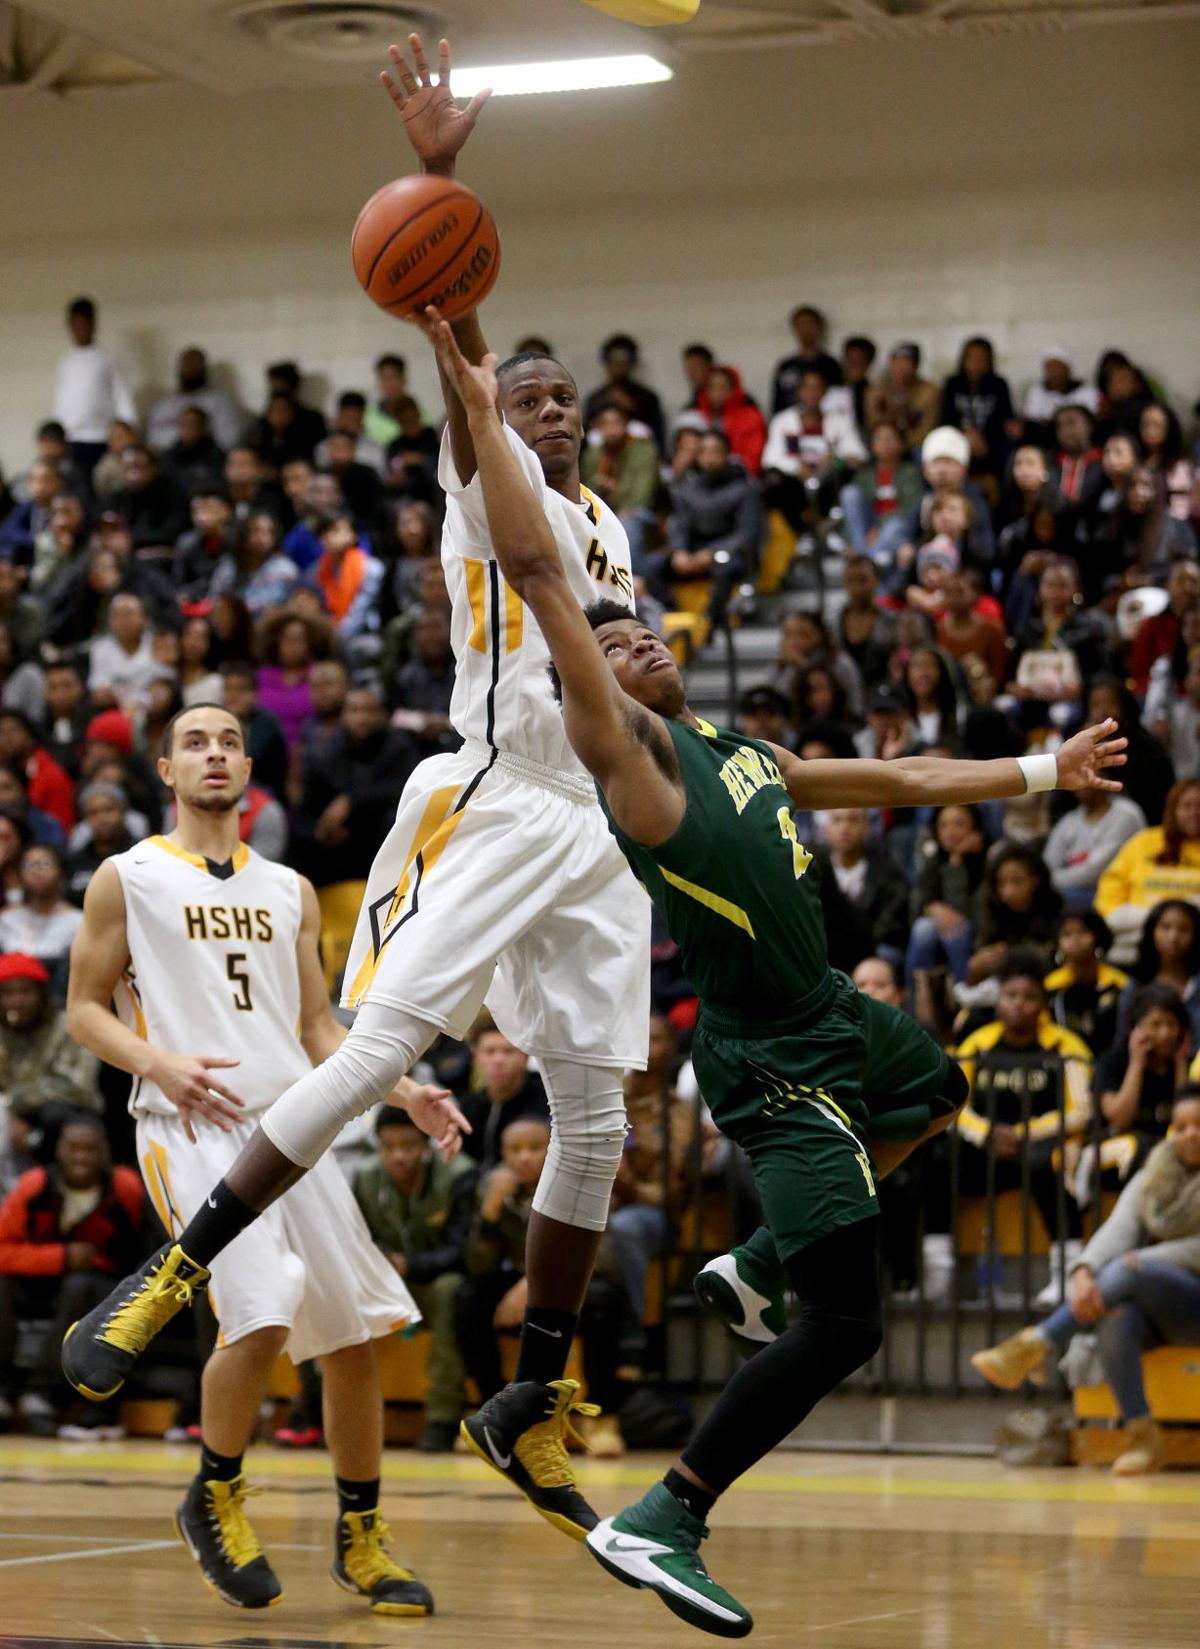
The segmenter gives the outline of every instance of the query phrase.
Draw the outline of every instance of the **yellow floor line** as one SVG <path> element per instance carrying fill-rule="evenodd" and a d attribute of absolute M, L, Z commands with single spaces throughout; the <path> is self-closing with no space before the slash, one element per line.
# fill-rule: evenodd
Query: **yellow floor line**
<path fill-rule="evenodd" d="M 767 1469 L 755 1471 L 732 1488 L 731 1493 L 806 1494 L 884 1499 L 953 1499 L 1026 1503 L 1046 1502 L 1115 1505 L 1198 1505 L 1200 1490 L 1195 1473 L 1141 1480 L 1121 1480 L 1087 1470 L 1067 1469 L 1053 1477 L 999 1476 L 986 1480 L 930 1476 L 908 1477 L 893 1473 L 891 1463 L 884 1461 L 876 1472 L 863 1471 L 855 1475 L 828 1475 Z M 77 1451 L 58 1445 L 14 1442 L 0 1444 L 0 1470 L 29 1469 L 46 1474 L 47 1482 L 85 1470 L 118 1473 L 161 1473 L 177 1480 L 189 1470 L 194 1450 L 108 1446 Z M 494 1471 L 466 1458 L 425 1459 L 389 1451 L 384 1457 L 383 1476 L 388 1482 L 496 1483 Z M 247 1464 L 257 1481 L 329 1477 L 331 1468 L 327 1453 L 282 1456 L 274 1451 L 254 1449 Z M 648 1486 L 661 1476 L 662 1466 L 576 1461 L 581 1481 L 594 1485 Z"/>

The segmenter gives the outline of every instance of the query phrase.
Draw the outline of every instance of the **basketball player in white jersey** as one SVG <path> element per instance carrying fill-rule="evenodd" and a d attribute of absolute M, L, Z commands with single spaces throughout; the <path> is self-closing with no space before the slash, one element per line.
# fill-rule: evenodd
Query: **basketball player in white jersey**
<path fill-rule="evenodd" d="M 203 705 L 182 711 L 167 727 L 158 773 L 175 795 L 179 821 L 170 836 L 153 836 L 103 863 L 90 883 L 71 961 L 68 1019 L 75 1040 L 131 1075 L 138 1157 L 147 1189 L 168 1233 L 178 1235 L 282 1091 L 335 1052 L 345 1034 L 332 1012 L 318 955 L 318 902 L 310 882 L 239 843 L 238 808 L 251 768 L 238 720 L 219 706 Z M 277 1356 L 285 1349 L 296 1363 L 316 1356 L 324 1373 L 325 1432 L 340 1496 L 332 1576 L 342 1588 L 367 1595 L 376 1613 L 424 1616 L 434 1609 L 429 1591 L 387 1554 L 378 1506 L 383 1405 L 372 1340 L 420 1318 L 408 1289 L 373 1242 L 348 1185 L 330 1156 L 213 1261 L 211 1298 L 222 1333 L 203 1374 L 201 1464 L 176 1515 L 177 1528 L 209 1585 L 228 1603 L 252 1609 L 278 1602 L 282 1590 L 245 1514 L 242 1460 Z M 461 1143 L 445 1093 L 406 1082 L 395 1096 L 451 1153 Z"/>
<path fill-rule="evenodd" d="M 143 1345 L 176 1310 L 180 1276 L 196 1288 L 212 1258 L 321 1156 L 347 1120 L 384 1096 L 441 1031 L 461 1038 L 485 1000 L 504 1035 L 538 1059 L 553 1115 L 552 1144 L 534 1202 L 526 1249 L 528 1297 L 515 1380 L 462 1426 L 470 1445 L 525 1493 L 548 1522 L 580 1541 L 598 1520 L 577 1489 L 566 1446 L 567 1415 L 578 1399 L 578 1383 L 562 1378 L 578 1314 L 605 1224 L 626 1130 L 621 1073 L 646 1062 L 649 1015 L 649 905 L 607 829 L 591 780 L 570 748 L 549 675 L 550 653 L 530 614 L 498 573 L 466 414 L 453 387 L 443 379 L 448 420 L 439 469 L 448 504 L 441 550 L 452 600 L 456 681 L 450 717 L 465 741 L 460 752 L 423 761 L 404 790 L 396 822 L 373 867 L 349 960 L 343 1003 L 358 1013 L 344 1046 L 280 1098 L 181 1236 L 84 1319 L 64 1345 L 64 1371 L 77 1389 L 108 1393 L 118 1387 Z M 614 512 L 580 485 L 582 418 L 576 385 L 560 362 L 525 354 L 499 367 L 500 405 L 510 442 L 551 526 L 568 579 L 582 606 L 605 594 L 628 602 L 633 594 L 628 543 Z M 443 40 L 437 85 L 414 35 L 415 73 L 393 47 L 400 86 L 384 76 L 424 170 L 449 176 L 484 98 L 458 111 L 449 88 L 449 48 Z M 472 314 L 454 327 L 463 355 L 477 364 L 487 351 L 478 319 Z"/>

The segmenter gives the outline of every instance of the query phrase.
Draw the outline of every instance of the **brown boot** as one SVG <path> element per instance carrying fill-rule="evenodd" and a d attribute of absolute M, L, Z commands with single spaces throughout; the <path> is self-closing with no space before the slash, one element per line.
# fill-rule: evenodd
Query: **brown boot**
<path fill-rule="evenodd" d="M 975 1354 L 970 1359 L 972 1367 L 993 1385 L 1003 1390 L 1015 1390 L 1028 1378 L 1039 1384 L 1045 1383 L 1045 1375 L 1042 1369 L 1049 1347 L 1037 1328 L 1029 1327 L 996 1346 Z"/>
<path fill-rule="evenodd" d="M 1113 1462 L 1112 1470 L 1114 1474 L 1123 1476 L 1146 1474 L 1161 1469 L 1165 1462 L 1165 1443 L 1161 1429 L 1149 1415 L 1127 1422 L 1125 1429 L 1125 1451 Z"/>

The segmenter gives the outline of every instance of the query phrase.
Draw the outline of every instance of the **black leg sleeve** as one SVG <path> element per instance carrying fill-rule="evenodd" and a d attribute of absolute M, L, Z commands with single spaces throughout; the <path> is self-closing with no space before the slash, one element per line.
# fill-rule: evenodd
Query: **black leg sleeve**
<path fill-rule="evenodd" d="M 785 1267 L 799 1303 L 798 1317 L 789 1329 L 742 1366 L 727 1385 L 712 1412 L 683 1453 L 683 1462 L 700 1481 L 719 1494 L 793 1431 L 820 1400 L 875 1354 L 882 1340 L 881 1305 L 877 1268 L 877 1217 L 836 1230 L 789 1259 Z"/>

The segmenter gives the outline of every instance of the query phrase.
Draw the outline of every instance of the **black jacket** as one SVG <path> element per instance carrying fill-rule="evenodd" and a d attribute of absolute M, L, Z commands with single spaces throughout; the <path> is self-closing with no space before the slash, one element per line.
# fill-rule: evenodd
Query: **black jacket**
<path fill-rule="evenodd" d="M 343 881 L 366 880 L 379 845 L 392 825 L 401 791 L 420 756 L 412 740 L 406 735 L 386 727 L 353 744 L 342 729 L 329 738 L 309 760 L 303 774 L 303 795 L 293 818 L 291 844 L 295 863 L 319 888 Z M 327 806 L 342 794 L 351 797 L 347 839 L 337 847 L 324 846 L 315 839 L 316 824 Z"/>
<path fill-rule="evenodd" d="M 909 931 L 909 890 L 906 879 L 887 850 L 880 843 L 868 842 L 865 849 L 867 866 L 862 896 L 846 900 L 868 923 L 876 946 L 885 945 L 900 949 L 906 948 Z M 837 888 L 836 875 L 828 849 L 822 847 L 818 852 L 824 878 Z"/>

